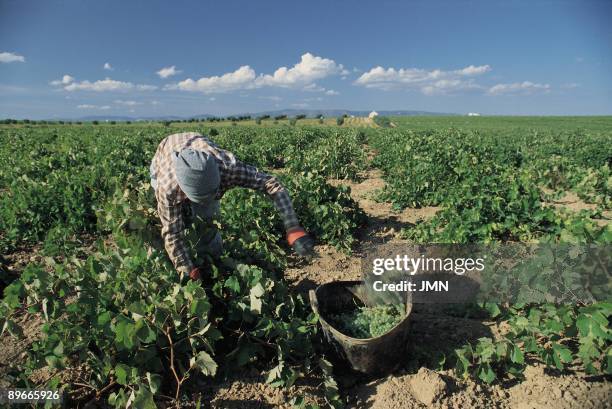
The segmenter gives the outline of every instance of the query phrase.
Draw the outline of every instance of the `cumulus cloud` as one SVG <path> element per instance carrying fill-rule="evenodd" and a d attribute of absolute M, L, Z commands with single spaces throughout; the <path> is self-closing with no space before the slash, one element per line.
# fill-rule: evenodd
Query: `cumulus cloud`
<path fill-rule="evenodd" d="M 423 93 L 427 95 L 446 93 L 469 89 L 480 88 L 471 77 L 478 76 L 491 71 L 491 67 L 488 65 L 477 66 L 471 65 L 461 69 L 445 71 L 439 69 L 429 70 L 418 68 L 401 68 L 396 70 L 395 68 L 385 68 L 378 66 L 362 74 L 353 84 L 371 88 L 386 90 L 399 89 L 418 89 Z"/>
<path fill-rule="evenodd" d="M 103 106 L 98 105 L 86 104 L 82 104 L 77 106 L 78 109 L 82 109 L 99 110 L 107 110 L 111 108 L 109 105 L 101 105 Z"/>
<path fill-rule="evenodd" d="M 61 78 L 63 79 L 51 81 L 50 84 L 56 86 L 63 85 L 67 85 L 73 82 L 74 80 L 75 79 L 71 76 L 67 74 L 66 74 Z"/>
<path fill-rule="evenodd" d="M 257 74 L 253 68 L 248 65 L 244 65 L 234 71 L 218 76 L 203 77 L 197 80 L 189 78 L 174 84 L 167 85 L 164 89 L 200 92 L 205 93 L 221 93 L 233 91 L 266 87 L 277 87 L 301 89 L 308 91 L 325 92 L 325 89 L 314 82 L 333 75 L 343 75 L 349 72 L 343 66 L 330 59 L 317 56 L 310 53 L 306 53 L 301 56 L 301 60 L 292 67 L 280 67 L 271 74 Z"/>
<path fill-rule="evenodd" d="M 339 95 L 339 92 L 331 89 L 330 89 L 326 91 L 325 90 L 325 94 L 330 96 L 334 96 Z"/>
<path fill-rule="evenodd" d="M 24 62 L 25 62 L 25 57 L 14 53 L 8 52 L 0 52 L 0 63 Z"/>
<path fill-rule="evenodd" d="M 250 66 L 242 66 L 233 72 L 227 73 L 220 76 L 203 77 L 197 80 L 189 78 L 176 84 L 166 86 L 165 89 L 175 89 L 185 91 L 193 91 L 205 93 L 220 93 L 252 87 L 256 76 L 255 72 Z"/>
<path fill-rule="evenodd" d="M 457 74 L 465 76 L 479 75 L 491 71 L 491 67 L 489 65 L 477 66 L 471 65 L 469 66 L 464 68 L 460 70 L 455 71 Z"/>
<path fill-rule="evenodd" d="M 92 82 L 86 80 L 79 82 L 75 82 L 74 78 L 66 74 L 61 80 L 53 81 L 50 84 L 58 86 L 62 86 L 64 90 L 71 91 L 92 91 L 96 92 L 119 91 L 137 90 L 142 91 L 149 91 L 157 89 L 156 86 L 141 84 L 134 84 L 130 82 L 118 81 L 107 77 L 106 79 Z"/>
<path fill-rule="evenodd" d="M 535 83 L 528 81 L 524 81 L 522 82 L 511 83 L 501 84 L 497 84 L 489 88 L 488 94 L 493 95 L 523 94 L 531 94 L 539 92 L 545 93 L 549 92 L 551 88 L 549 84 L 543 84 Z"/>
<path fill-rule="evenodd" d="M 316 56 L 310 53 L 306 53 L 301 56 L 301 61 L 291 68 L 283 67 L 278 68 L 272 75 L 261 75 L 257 80 L 259 86 L 271 86 L 290 87 L 298 85 L 304 85 L 329 76 L 339 74 L 344 75 L 348 74 L 342 64 L 338 64 L 333 60 Z"/>
<path fill-rule="evenodd" d="M 103 67 L 103 69 L 111 71 L 115 70 L 114 69 L 111 65 L 110 63 L 106 62 Z"/>
<path fill-rule="evenodd" d="M 156 72 L 159 77 L 163 79 L 179 74 L 181 71 L 176 69 L 176 65 L 175 67 L 174 65 L 169 67 L 165 67 Z"/>

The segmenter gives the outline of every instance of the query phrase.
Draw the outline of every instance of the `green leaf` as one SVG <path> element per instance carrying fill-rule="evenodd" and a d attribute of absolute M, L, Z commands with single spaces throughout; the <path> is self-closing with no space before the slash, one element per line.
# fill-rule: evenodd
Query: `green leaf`
<path fill-rule="evenodd" d="M 512 346 L 511 360 L 513 363 L 522 364 L 524 363 L 524 357 L 523 353 L 519 347 L 515 345 Z"/>
<path fill-rule="evenodd" d="M 148 323 L 144 320 L 140 320 L 135 324 L 136 331 L 136 335 L 139 340 L 144 343 L 150 343 L 154 342 L 157 338 L 157 334 L 150 327 Z"/>
<path fill-rule="evenodd" d="M 128 312 L 129 310 L 132 314 L 132 315 L 135 320 L 140 320 L 145 314 L 146 316 L 146 310 L 144 305 L 140 302 L 132 302 L 128 307 Z"/>
<path fill-rule="evenodd" d="M 127 378 L 130 369 L 127 365 L 120 363 L 115 366 L 115 374 L 116 380 L 118 384 L 126 386 L 128 385 Z"/>
<path fill-rule="evenodd" d="M 553 354 L 553 359 L 556 367 L 560 370 L 564 368 L 564 363 L 568 363 L 572 361 L 572 355 L 570 350 L 566 347 L 560 344 L 554 343 L 552 344 Z"/>
<path fill-rule="evenodd" d="M 280 379 L 281 379 L 282 372 L 284 368 L 284 364 L 281 360 L 278 365 L 270 370 L 267 377 L 266 382 L 266 383 L 271 384 Z"/>
<path fill-rule="evenodd" d="M 202 318 L 206 317 L 210 309 L 210 304 L 208 300 L 199 298 L 200 299 L 194 299 L 191 305 L 190 311 L 192 315 Z"/>
<path fill-rule="evenodd" d="M 110 322 L 111 318 L 111 315 L 109 311 L 106 311 L 98 315 L 97 322 L 99 326 L 103 326 Z"/>
<path fill-rule="evenodd" d="M 191 366 L 199 369 L 204 375 L 209 376 L 215 376 L 217 369 L 217 363 L 213 359 L 208 353 L 204 351 L 200 351 L 196 357 L 192 357 L 190 362 Z"/>
<path fill-rule="evenodd" d="M 151 392 L 146 386 L 141 384 L 136 392 L 134 396 L 133 406 L 134 408 L 151 409 L 157 409 L 156 405 L 153 398 L 153 394 Z"/>
<path fill-rule="evenodd" d="M 55 347 L 53 350 L 53 353 L 55 356 L 62 357 L 64 353 L 64 347 L 62 342 L 60 341 Z"/>
<path fill-rule="evenodd" d="M 501 314 L 501 311 L 497 303 L 485 303 L 484 306 L 485 308 L 488 312 L 491 318 L 495 318 Z"/>
<path fill-rule="evenodd" d="M 152 393 L 155 394 L 160 390 L 162 383 L 162 377 L 158 374 L 153 374 L 147 371 L 146 376 L 147 380 L 149 384 L 149 387 Z"/>
<path fill-rule="evenodd" d="M 235 293 L 237 294 L 240 293 L 240 284 L 238 279 L 234 276 L 231 276 L 226 280 L 224 285 Z"/>
<path fill-rule="evenodd" d="M 253 287 L 251 288 L 250 293 L 250 310 L 259 314 L 261 314 L 262 308 L 262 303 L 261 298 L 264 293 L 264 289 L 260 283 L 258 283 Z"/>
<path fill-rule="evenodd" d="M 492 383 L 496 378 L 496 376 L 494 372 L 491 368 L 489 364 L 483 364 L 479 366 L 478 374 L 478 378 L 488 384 Z"/>

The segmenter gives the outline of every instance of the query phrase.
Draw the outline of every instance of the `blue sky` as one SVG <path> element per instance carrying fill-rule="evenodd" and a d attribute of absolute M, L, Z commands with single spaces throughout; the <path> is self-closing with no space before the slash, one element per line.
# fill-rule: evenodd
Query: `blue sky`
<path fill-rule="evenodd" d="M 523 115 L 612 114 L 612 24 L 612 1 L 336 1 L 216 1 L 56 1 L 0 0 L 0 117 L 36 119 L 96 115 L 122 115 L 135 116 L 216 114 L 221 115 L 286 108 L 305 109 L 404 109 L 442 112 Z"/>

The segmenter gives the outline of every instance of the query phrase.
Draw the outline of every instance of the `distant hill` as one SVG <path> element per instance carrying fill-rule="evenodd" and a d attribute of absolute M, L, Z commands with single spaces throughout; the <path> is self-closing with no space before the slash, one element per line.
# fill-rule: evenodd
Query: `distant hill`
<path fill-rule="evenodd" d="M 358 110 L 330 109 L 280 109 L 282 110 L 266 111 L 251 113 L 242 113 L 224 116 L 244 116 L 248 115 L 254 118 L 264 115 L 276 116 L 283 115 L 291 117 L 302 114 L 308 117 L 317 117 L 322 114 L 325 117 L 336 117 L 344 115 L 362 116 L 366 116 L 372 111 Z M 135 116 L 100 115 L 79 117 L 80 118 L 54 118 L 49 120 L 88 121 L 114 121 L 121 122 L 130 121 L 134 122 L 141 121 L 185 120 L 193 118 L 200 119 L 215 117 L 215 115 L 207 114 L 200 114 L 191 116 L 145 116 L 141 117 Z M 377 110 L 379 115 L 388 116 L 441 116 L 458 115 L 460 114 L 422 111 L 404 110 Z"/>
<path fill-rule="evenodd" d="M 193 117 L 167 116 L 143 117 L 117 116 L 107 115 L 109 116 L 99 115 L 93 116 L 88 116 L 77 118 L 72 120 L 87 121 L 95 121 L 93 120 L 102 121 L 149 121 L 172 120 L 182 120 L 192 118 L 205 118 L 212 117 L 212 115 L 199 116 Z M 67 120 L 71 120 L 70 118 L 64 118 Z"/>
<path fill-rule="evenodd" d="M 315 117 L 322 115 L 325 117 L 336 117 L 344 115 L 344 114 L 356 116 L 368 116 L 371 110 L 355 110 L 333 109 L 282 109 L 284 110 L 267 111 L 243 114 L 241 115 L 250 115 L 253 117 L 264 115 L 276 116 L 281 115 L 287 115 L 289 118 L 303 113 L 309 117 Z M 379 115 L 388 116 L 439 116 L 458 115 L 456 114 L 422 111 L 402 110 L 385 111 L 387 110 L 375 110 Z"/>

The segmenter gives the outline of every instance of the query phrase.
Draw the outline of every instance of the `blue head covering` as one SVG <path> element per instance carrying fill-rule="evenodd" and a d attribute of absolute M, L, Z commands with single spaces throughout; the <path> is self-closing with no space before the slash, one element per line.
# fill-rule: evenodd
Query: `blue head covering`
<path fill-rule="evenodd" d="M 214 156 L 202 151 L 195 150 L 191 148 L 186 148 L 180 152 L 174 153 L 174 157 L 177 179 L 179 186 L 190 201 L 197 203 L 204 203 L 213 201 L 217 193 L 220 182 L 220 178 L 218 166 Z"/>

